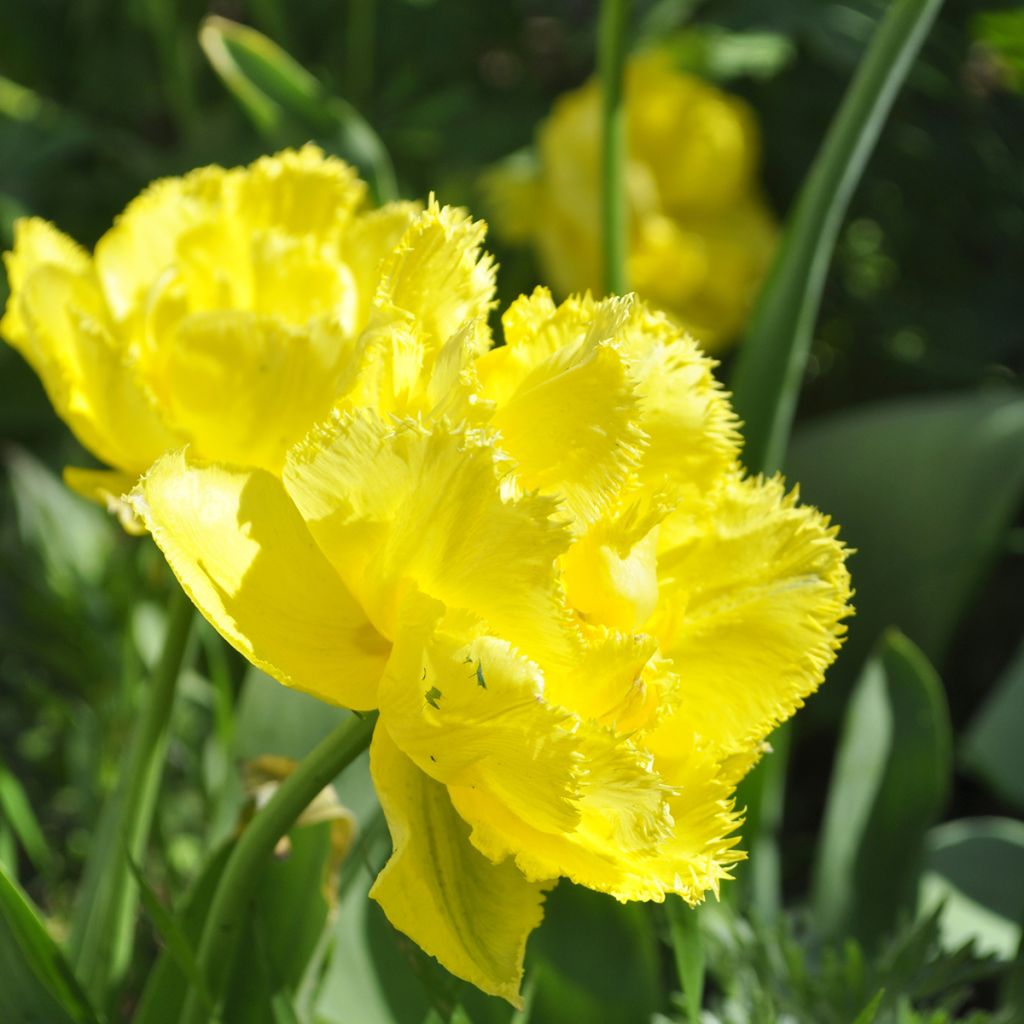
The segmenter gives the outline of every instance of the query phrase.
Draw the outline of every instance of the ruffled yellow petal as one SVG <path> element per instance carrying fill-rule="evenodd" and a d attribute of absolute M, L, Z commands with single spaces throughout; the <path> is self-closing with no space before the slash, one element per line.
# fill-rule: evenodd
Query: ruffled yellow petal
<path fill-rule="evenodd" d="M 184 452 L 174 452 L 158 460 L 129 496 L 130 504 L 149 529 L 187 593 L 216 629 L 248 659 L 284 683 L 336 704 L 364 710 L 376 706 L 378 683 L 389 653 L 389 645 L 377 632 L 319 550 L 277 478 L 265 472 L 190 461 Z"/>
<path fill-rule="evenodd" d="M 179 324 L 154 384 L 160 387 L 160 398 L 176 426 L 192 440 L 193 452 L 200 458 L 256 466 L 279 474 L 288 448 L 303 437 L 312 423 L 329 415 L 351 344 L 331 322 L 314 323 L 303 329 L 289 328 L 279 320 L 241 312 L 222 312 L 190 315 Z"/>
<path fill-rule="evenodd" d="M 137 316 L 150 288 L 175 263 L 179 239 L 191 229 L 210 220 L 214 216 L 227 181 L 240 172 L 205 166 L 181 178 L 160 179 L 152 184 L 128 205 L 112 227 L 97 243 L 95 254 L 96 268 L 107 303 L 115 320 L 120 323 Z"/>
<path fill-rule="evenodd" d="M 479 787 L 545 831 L 572 832 L 581 818 L 574 803 L 581 795 L 577 769 L 577 743 L 570 731 L 570 713 L 544 703 L 544 675 L 536 664 L 515 651 L 507 641 L 464 627 L 449 631 L 438 625 L 444 613 L 444 605 L 413 591 L 403 603 L 400 629 L 380 689 L 381 718 L 395 742 L 421 769 L 440 782 Z"/>
<path fill-rule="evenodd" d="M 812 508 L 797 506 L 795 492 L 786 496 L 781 480 L 742 480 L 735 476 L 718 489 L 698 513 L 677 513 L 661 526 L 664 547 L 660 555 L 661 605 L 650 626 L 680 679 L 679 710 L 647 741 L 658 753 L 675 751 L 695 733 L 722 756 L 749 751 L 802 704 L 821 682 L 846 630 L 840 621 L 851 613 L 849 576 L 844 562 L 847 552 L 827 518 Z"/>
<path fill-rule="evenodd" d="M 606 511 L 632 468 L 637 465 L 645 438 L 639 427 L 639 403 L 623 357 L 611 341 L 598 341 L 593 328 L 588 339 L 562 348 L 532 370 L 504 403 L 498 406 L 492 422 L 501 435 L 500 446 L 516 460 L 518 480 L 526 490 L 538 490 L 559 499 L 579 530 Z"/>
<path fill-rule="evenodd" d="M 258 159 L 237 179 L 234 212 L 253 231 L 272 229 L 295 237 L 306 236 L 325 241 L 334 241 L 340 229 L 365 200 L 367 188 L 350 165 L 334 156 L 326 156 L 318 146 L 309 143 L 298 150 L 288 150 Z"/>
<path fill-rule="evenodd" d="M 503 492 L 502 472 L 483 436 L 440 424 L 430 431 L 409 421 L 387 425 L 368 409 L 338 416 L 315 430 L 289 453 L 283 474 L 285 485 L 321 547 L 383 634 L 394 637 L 401 597 L 411 584 L 454 609 L 469 609 L 487 621 L 493 631 L 536 656 L 565 646 L 561 606 L 552 562 L 567 544 L 566 531 L 551 519 L 555 502 L 539 496 L 507 497 Z"/>
<path fill-rule="evenodd" d="M 141 472 L 161 452 L 182 441 L 163 421 L 126 353 L 115 338 L 88 256 L 52 226 L 35 219 L 17 222 L 14 252 L 6 257 L 12 292 L 0 330 L 26 357 L 40 377 L 55 409 L 84 445 L 104 460 L 119 468 Z"/>
<path fill-rule="evenodd" d="M 441 962 L 451 973 L 519 1007 L 525 944 L 530 932 L 541 922 L 544 884 L 527 881 L 511 861 L 493 864 L 468 842 L 468 827 L 457 815 L 444 787 L 422 772 L 395 744 L 382 723 L 376 728 L 371 747 L 371 772 L 392 836 L 394 852 L 370 891 L 393 925 Z"/>
<path fill-rule="evenodd" d="M 539 667 L 499 638 L 480 633 L 462 616 L 439 618 L 445 610 L 441 604 L 412 593 L 404 604 L 402 626 L 380 690 L 381 719 L 395 743 L 424 771 L 456 792 L 469 791 L 479 799 L 471 823 L 500 830 L 506 821 L 522 822 L 524 836 L 543 835 L 537 852 L 529 840 L 520 847 L 507 835 L 507 845 L 484 850 L 493 860 L 514 853 L 520 866 L 534 879 L 560 873 L 559 864 L 542 858 L 545 849 L 566 844 L 584 851 L 578 856 L 621 861 L 650 853 L 672 832 L 667 800 L 672 792 L 653 769 L 653 758 L 614 731 L 575 716 L 547 700 L 544 675 Z"/>
<path fill-rule="evenodd" d="M 662 314 L 652 311 L 641 302 L 633 305 L 631 316 L 616 336 L 630 367 L 640 404 L 640 425 L 648 439 L 637 474 L 643 487 L 689 500 L 708 489 L 737 462 L 740 442 L 737 420 L 725 393 L 712 373 L 716 363 L 705 356 L 697 344 Z"/>
<path fill-rule="evenodd" d="M 433 199 L 428 207 L 407 229 L 394 250 L 383 263 L 376 301 L 381 308 L 413 319 L 436 348 L 442 345 L 466 320 L 479 319 L 485 321 L 492 306 L 495 287 L 495 266 L 491 256 L 480 251 L 486 227 L 482 222 L 474 221 L 463 211 L 450 207 L 441 207 Z"/>
<path fill-rule="evenodd" d="M 399 201 L 387 204 L 377 209 L 361 211 L 353 217 L 339 242 L 339 254 L 353 274 L 358 304 L 357 318 L 360 325 L 370 322 L 385 259 L 391 256 L 412 224 L 423 212 L 422 203 Z"/>

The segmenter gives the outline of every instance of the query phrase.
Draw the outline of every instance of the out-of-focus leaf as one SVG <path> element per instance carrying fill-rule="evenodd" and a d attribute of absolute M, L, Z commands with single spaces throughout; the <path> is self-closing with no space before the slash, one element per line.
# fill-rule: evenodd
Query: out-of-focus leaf
<path fill-rule="evenodd" d="M 235 756 L 248 762 L 264 755 L 278 755 L 299 761 L 323 739 L 346 717 L 347 711 L 330 706 L 306 694 L 287 688 L 255 668 L 250 668 L 246 674 L 236 712 L 235 727 L 236 746 Z"/>
<path fill-rule="evenodd" d="M 703 998 L 705 963 L 705 958 L 699 925 L 699 908 L 689 908 L 680 897 L 671 895 L 666 898 L 665 908 L 669 924 L 671 942 L 689 1024 L 700 1024 L 700 1010 Z"/>
<path fill-rule="evenodd" d="M 40 871 L 46 873 L 52 861 L 52 854 L 27 795 L 17 778 L 0 761 L 0 819 L 10 825 L 11 829 L 34 866 Z"/>
<path fill-rule="evenodd" d="M 1022 644 L 1010 664 L 986 701 L 971 723 L 961 743 L 960 752 L 966 766 L 991 786 L 999 795 L 1019 808 L 1024 809 L 1024 745 L 1021 741 L 1021 729 L 1024 724 L 1024 644 Z"/>
<path fill-rule="evenodd" d="M 791 61 L 795 54 L 795 47 L 787 36 L 772 32 L 731 32 L 716 26 L 698 25 L 665 40 L 659 40 L 658 45 L 668 50 L 680 68 L 709 79 L 723 81 L 745 76 L 767 78 L 777 74 Z"/>
<path fill-rule="evenodd" d="M 139 887 L 142 904 L 163 941 L 167 951 L 184 974 L 188 984 L 197 990 L 208 1009 L 212 1009 L 212 1003 L 206 991 L 204 979 L 196 963 L 192 946 L 174 915 L 166 908 L 152 889 L 135 861 L 129 858 L 129 866 Z"/>
<path fill-rule="evenodd" d="M 880 989 L 874 996 L 864 1009 L 857 1017 L 853 1024 L 873 1024 L 877 1017 L 885 996 L 885 989 Z"/>
<path fill-rule="evenodd" d="M 640 904 L 621 904 L 599 894 L 563 881 L 547 898 L 544 922 L 531 942 L 530 968 L 535 986 L 530 1019 L 531 1024 L 586 1024 L 599 1020 L 604 1024 L 628 1024 L 648 1018 L 658 1007 L 661 1001 L 659 952 L 651 917 Z M 594 937 L 592 941 L 581 941 L 581 936 Z"/>
<path fill-rule="evenodd" d="M 397 194 L 393 165 L 379 137 L 357 110 L 344 100 L 327 94 L 317 79 L 280 47 L 257 30 L 214 15 L 203 21 L 199 34 L 200 44 L 213 67 L 264 137 L 274 144 L 290 141 L 290 128 L 298 126 L 317 135 L 324 143 L 352 161 L 365 175 L 378 203 L 394 199 Z"/>
<path fill-rule="evenodd" d="M 861 675 L 846 712 L 832 776 L 813 880 L 813 904 L 816 924 L 825 935 L 852 934 L 870 945 L 878 941 L 900 912 L 913 902 L 926 832 L 940 812 L 947 793 L 951 774 L 950 727 L 944 693 L 938 676 L 918 647 L 894 630 L 887 633 Z"/>
<path fill-rule="evenodd" d="M 73 494 L 45 465 L 23 449 L 10 448 L 4 458 L 14 498 L 19 530 L 24 544 L 40 553 L 49 586 L 64 596 L 73 594 L 85 584 L 96 584 L 100 580 L 113 548 L 116 526 L 102 509 Z"/>
<path fill-rule="evenodd" d="M 1024 490 L 1024 398 L 1012 390 L 890 401 L 807 423 L 796 434 L 786 469 L 791 480 L 800 481 L 802 498 L 828 512 L 841 527 L 843 539 L 858 551 L 851 561 L 856 610 L 842 656 L 821 696 L 809 710 L 829 706 L 860 665 L 874 639 L 890 624 L 902 629 L 936 665 L 942 661 L 958 620 L 1001 545 Z"/>
<path fill-rule="evenodd" d="M 1013 819 L 989 817 L 963 819 L 945 823 L 931 830 L 927 838 L 924 873 L 921 884 L 921 907 L 924 912 L 930 912 L 943 903 L 940 920 L 944 944 L 951 949 L 973 940 L 979 953 L 992 953 L 1005 960 L 1013 959 L 1021 939 L 1021 927 L 1024 922 L 1024 823 Z"/>
<path fill-rule="evenodd" d="M 1004 79 L 1007 86 L 1017 91 L 1024 89 L 1024 10 L 1017 8 L 981 13 L 974 19 L 971 27 L 974 38 L 994 55 L 1004 72 Z"/>
<path fill-rule="evenodd" d="M 289 834 L 287 847 L 266 868 L 259 892 L 243 928 L 239 956 L 228 988 L 223 1016 L 226 1024 L 278 1024 L 281 1002 L 290 1003 L 328 922 L 328 905 L 324 898 L 322 881 L 326 864 L 331 855 L 331 828 L 329 822 L 295 829 Z"/>
<path fill-rule="evenodd" d="M 165 949 L 150 972 L 133 1019 L 133 1024 L 165 1024 L 169 1021 L 176 1021 L 180 1015 L 188 985 L 187 975 L 170 950 Z M 190 949 L 195 949 L 210 903 L 233 846 L 233 842 L 227 842 L 214 851 L 174 913 L 179 929 Z"/>
<path fill-rule="evenodd" d="M 0 869 L 0 1019 L 6 1024 L 97 1024 L 98 1018 L 77 983 L 61 952 L 46 931 L 31 905 L 17 886 Z"/>

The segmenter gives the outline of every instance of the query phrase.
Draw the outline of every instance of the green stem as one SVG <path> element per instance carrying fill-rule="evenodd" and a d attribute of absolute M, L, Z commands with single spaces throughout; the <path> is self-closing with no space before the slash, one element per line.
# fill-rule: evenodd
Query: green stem
<path fill-rule="evenodd" d="M 774 264 L 760 295 L 746 337 L 738 355 L 733 383 L 733 403 L 745 426 L 745 462 L 752 472 L 774 473 L 783 464 L 830 259 L 849 201 L 871 154 L 898 91 L 940 7 L 942 0 L 894 0 L 875 32 L 800 193 L 789 220 Z"/>
<path fill-rule="evenodd" d="M 369 745 L 377 715 L 373 713 L 363 717 L 353 715 L 338 726 L 309 754 L 280 786 L 269 801 L 253 818 L 236 843 L 219 882 L 203 927 L 197 954 L 197 963 L 215 1007 L 219 1012 L 239 935 L 249 903 L 254 898 L 261 875 L 279 840 L 288 832 L 302 812 L 327 785 Z M 181 1024 L 208 1024 L 209 1012 L 198 992 L 193 989 L 188 993 L 181 1017 Z"/>
<path fill-rule="evenodd" d="M 670 937 L 688 1024 L 700 1024 L 705 978 L 706 958 L 699 923 L 700 908 L 687 906 L 681 897 L 669 894 L 666 899 L 664 906 L 669 925 Z"/>
<path fill-rule="evenodd" d="M 626 142 L 626 119 L 623 84 L 629 0 L 602 0 L 599 25 L 598 60 L 602 87 L 601 214 L 604 287 L 607 294 L 624 294 L 628 289 L 626 265 L 628 223 L 625 184 Z"/>
<path fill-rule="evenodd" d="M 120 784 L 106 803 L 91 842 L 68 945 L 69 958 L 82 985 L 96 1004 L 102 1004 L 130 961 L 138 888 L 128 861 L 140 862 L 145 852 L 162 775 L 176 685 L 185 656 L 193 619 L 193 605 L 176 584 L 167 612 L 165 637 L 161 656 L 145 693 L 142 714 L 120 773 Z"/>

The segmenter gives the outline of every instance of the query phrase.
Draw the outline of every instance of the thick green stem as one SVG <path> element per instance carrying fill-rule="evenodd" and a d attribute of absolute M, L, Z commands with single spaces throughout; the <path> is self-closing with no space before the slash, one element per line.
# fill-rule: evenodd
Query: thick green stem
<path fill-rule="evenodd" d="M 628 290 L 626 267 L 627 241 L 627 201 L 625 185 L 626 143 L 626 120 L 623 85 L 629 0 L 602 0 L 599 26 L 598 59 L 602 91 L 601 205 L 602 255 L 605 293 L 622 294 Z"/>
<path fill-rule="evenodd" d="M 896 96 L 943 0 L 895 0 L 879 25 L 805 181 L 789 220 L 770 274 L 762 290 L 737 360 L 733 383 L 733 403 L 745 426 L 745 462 L 752 472 L 771 473 L 782 468 L 832 251 L 851 197 L 874 147 Z"/>
<path fill-rule="evenodd" d="M 111 986 L 116 983 L 130 961 L 138 887 L 130 871 L 129 860 L 140 862 L 146 849 L 164 764 L 173 701 L 190 634 L 194 608 L 185 594 L 176 585 L 167 611 L 166 630 L 161 656 L 145 693 L 141 716 L 121 769 L 119 785 L 105 805 L 89 849 L 79 901 L 76 907 L 67 951 L 78 979 L 97 1005 L 105 1002 Z"/>
<path fill-rule="evenodd" d="M 197 963 L 215 1007 L 219 1012 L 238 939 L 248 906 L 255 896 L 259 880 L 278 842 L 290 829 L 303 811 L 328 784 L 369 745 L 377 715 L 373 713 L 364 717 L 354 715 L 347 719 L 314 748 L 277 790 L 269 801 L 253 818 L 238 840 L 225 867 L 203 926 L 197 956 Z M 193 989 L 188 994 L 181 1018 L 182 1024 L 207 1024 L 209 1013 L 200 993 Z"/>

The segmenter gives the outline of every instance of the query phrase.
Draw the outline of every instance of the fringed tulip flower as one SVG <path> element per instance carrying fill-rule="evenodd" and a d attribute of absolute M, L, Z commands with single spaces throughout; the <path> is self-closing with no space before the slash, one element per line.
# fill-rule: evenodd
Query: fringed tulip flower
<path fill-rule="evenodd" d="M 717 888 L 740 857 L 735 785 L 766 750 L 766 737 L 817 688 L 841 641 L 850 592 L 844 549 L 826 516 L 800 504 L 779 479 L 748 478 L 740 469 L 736 419 L 705 355 L 671 320 L 632 299 L 574 298 L 557 307 L 544 289 L 517 300 L 504 315 L 504 345 L 484 353 L 466 279 L 423 261 L 387 286 L 404 297 L 460 295 L 443 324 L 432 301 L 365 349 L 333 411 L 283 455 L 283 468 L 246 464 L 196 446 L 160 457 L 129 498 L 195 603 L 228 640 L 278 679 L 332 703 L 381 712 L 371 746 L 371 769 L 395 849 L 371 891 L 393 923 L 453 972 L 487 991 L 517 1002 L 526 938 L 541 919 L 544 892 L 561 877 L 625 900 L 660 900 L 675 892 L 694 905 Z"/>

